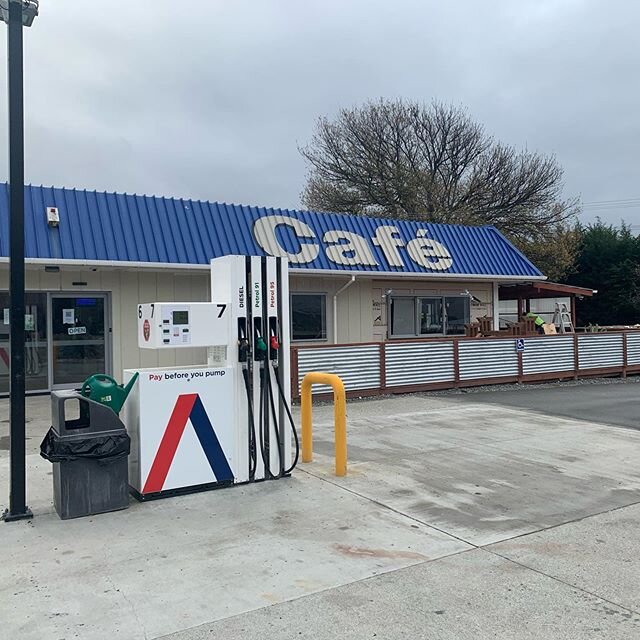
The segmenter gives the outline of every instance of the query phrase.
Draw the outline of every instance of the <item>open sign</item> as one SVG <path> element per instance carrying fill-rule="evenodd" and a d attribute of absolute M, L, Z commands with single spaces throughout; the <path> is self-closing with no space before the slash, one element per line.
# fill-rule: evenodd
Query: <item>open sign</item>
<path fill-rule="evenodd" d="M 88 329 L 84 326 L 80 326 L 78 327 L 69 327 L 68 330 L 68 335 L 77 335 L 86 334 Z"/>

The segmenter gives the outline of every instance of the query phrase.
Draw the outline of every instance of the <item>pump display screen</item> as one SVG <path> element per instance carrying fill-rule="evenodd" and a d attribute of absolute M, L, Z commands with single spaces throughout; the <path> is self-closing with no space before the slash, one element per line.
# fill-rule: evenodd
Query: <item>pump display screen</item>
<path fill-rule="evenodd" d="M 185 325 L 189 324 L 189 312 L 186 310 L 179 311 L 172 311 L 172 325 Z"/>

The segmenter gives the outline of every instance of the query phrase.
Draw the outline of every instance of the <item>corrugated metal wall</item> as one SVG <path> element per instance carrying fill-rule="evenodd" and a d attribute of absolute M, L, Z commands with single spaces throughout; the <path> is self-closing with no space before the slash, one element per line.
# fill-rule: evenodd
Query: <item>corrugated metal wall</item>
<path fill-rule="evenodd" d="M 579 369 L 601 368 L 622 366 L 624 357 L 623 354 L 623 339 L 622 334 L 593 334 L 578 336 Z"/>
<path fill-rule="evenodd" d="M 574 336 L 547 336 L 525 341 L 525 350 L 523 354 L 523 374 L 528 375 L 542 373 L 572 371 L 575 365 L 574 350 Z"/>
<path fill-rule="evenodd" d="M 514 339 L 508 340 L 483 340 L 461 341 L 459 346 L 460 380 L 467 380 L 485 378 L 510 377 L 518 376 L 518 359 L 514 344 Z"/>
<path fill-rule="evenodd" d="M 331 348 L 297 347 L 299 383 L 308 371 L 328 371 L 343 376 L 347 390 L 366 390 L 376 392 L 402 392 L 404 387 L 420 388 L 465 386 L 497 383 L 504 379 L 518 379 L 526 382 L 565 377 L 569 375 L 597 375 L 601 373 L 640 373 L 640 332 L 624 333 L 524 337 L 524 352 L 516 351 L 516 337 L 485 339 L 454 338 L 438 340 L 406 341 L 364 345 L 337 345 Z M 381 353 L 384 353 L 384 373 L 385 385 L 381 386 L 383 377 L 380 369 L 382 365 Z M 575 345 L 578 345 L 579 370 L 575 368 L 576 362 Z M 625 367 L 624 348 L 626 334 L 627 358 Z M 318 387 L 315 392 L 326 392 L 331 389 Z M 456 368 L 456 341 L 459 360 Z M 522 369 L 518 366 L 521 357 Z"/>
<path fill-rule="evenodd" d="M 455 378 L 454 367 L 454 351 L 453 342 L 434 342 L 430 343 L 411 343 L 385 344 L 385 367 L 386 383 L 388 387 L 441 382 L 453 382 Z"/>
<path fill-rule="evenodd" d="M 318 371 L 340 375 L 347 391 L 379 388 L 381 383 L 380 366 L 380 351 L 378 345 L 365 345 L 359 346 L 313 349 L 300 349 L 298 359 L 299 385 L 307 372 Z M 322 385 L 313 388 L 314 393 L 326 393 L 331 391 L 330 387 Z"/>
<path fill-rule="evenodd" d="M 628 333 L 626 343 L 627 341 L 627 364 L 630 366 L 636 365 L 640 365 L 640 333 Z"/>

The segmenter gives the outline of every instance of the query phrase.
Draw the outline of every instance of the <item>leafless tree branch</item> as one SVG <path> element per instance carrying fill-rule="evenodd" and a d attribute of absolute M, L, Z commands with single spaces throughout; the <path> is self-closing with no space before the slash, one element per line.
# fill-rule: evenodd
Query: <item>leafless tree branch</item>
<path fill-rule="evenodd" d="M 320 118 L 310 144 L 300 149 L 309 166 L 308 180 L 302 195 L 303 203 L 311 209 L 393 217 L 421 221 L 495 225 L 512 238 L 524 242 L 538 238 L 575 214 L 576 200 L 562 200 L 562 169 L 554 157 L 517 149 L 497 142 L 462 108 L 435 102 L 430 105 L 382 100 L 359 107 L 341 110 L 335 119 Z"/>

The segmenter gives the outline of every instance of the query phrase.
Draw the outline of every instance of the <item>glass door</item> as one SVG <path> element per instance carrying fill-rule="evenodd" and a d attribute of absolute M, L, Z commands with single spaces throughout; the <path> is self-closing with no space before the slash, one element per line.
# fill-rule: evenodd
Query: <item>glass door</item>
<path fill-rule="evenodd" d="M 440 334 L 444 334 L 443 319 L 443 309 L 442 298 L 418 298 L 418 313 L 419 329 L 420 335 Z"/>
<path fill-rule="evenodd" d="M 24 322 L 25 336 L 25 382 L 27 391 L 42 391 L 48 389 L 48 346 L 47 323 L 47 293 L 27 292 L 25 296 L 25 318 Z M 10 331 L 10 304 L 8 292 L 0 292 L 0 393 L 4 394 L 9 392 Z"/>
<path fill-rule="evenodd" d="M 447 335 L 464 335 L 465 331 L 465 324 L 470 323 L 470 299 L 467 297 L 462 297 L 445 297 L 446 315 L 446 331 Z"/>
<path fill-rule="evenodd" d="M 79 296 L 65 295 L 52 295 L 51 303 L 52 349 L 52 387 L 79 386 L 86 378 L 95 373 L 108 373 L 106 334 L 106 295 Z"/>

